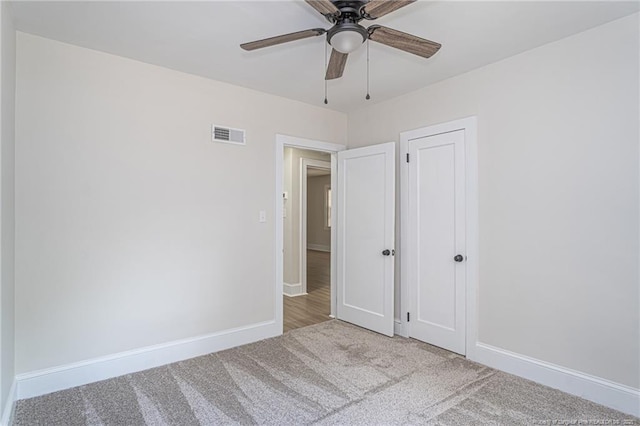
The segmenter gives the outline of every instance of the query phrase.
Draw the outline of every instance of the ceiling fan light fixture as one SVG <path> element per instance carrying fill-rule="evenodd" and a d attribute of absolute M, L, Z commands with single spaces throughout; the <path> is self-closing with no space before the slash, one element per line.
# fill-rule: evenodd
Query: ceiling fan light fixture
<path fill-rule="evenodd" d="M 348 54 L 354 51 L 368 39 L 369 35 L 368 30 L 355 22 L 341 21 L 327 31 L 327 42 L 337 51 L 344 54 Z"/>
<path fill-rule="evenodd" d="M 363 44 L 365 40 L 365 38 L 362 33 L 354 30 L 349 29 L 334 33 L 329 40 L 329 43 L 333 48 L 342 53 L 348 54 L 356 50 L 359 46 Z"/>

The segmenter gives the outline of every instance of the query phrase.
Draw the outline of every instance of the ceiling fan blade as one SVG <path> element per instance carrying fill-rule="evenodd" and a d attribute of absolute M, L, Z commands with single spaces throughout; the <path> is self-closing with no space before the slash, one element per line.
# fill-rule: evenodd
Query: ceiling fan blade
<path fill-rule="evenodd" d="M 334 49 L 333 49 L 331 54 L 329 63 L 326 71 L 325 80 L 329 80 L 339 78 L 342 76 L 346 65 L 348 54 L 342 53 Z"/>
<path fill-rule="evenodd" d="M 260 40 L 246 43 L 239 45 L 243 49 L 249 51 L 293 41 L 325 34 L 326 30 L 322 28 L 317 28 L 286 34 L 282 35 Z"/>
<path fill-rule="evenodd" d="M 410 4 L 417 0 L 371 0 L 365 5 L 364 9 L 365 13 L 372 19 L 378 18 Z"/>
<path fill-rule="evenodd" d="M 338 8 L 329 0 L 305 0 L 310 6 L 323 15 L 331 14 L 332 15 L 340 12 Z"/>
<path fill-rule="evenodd" d="M 386 27 L 377 25 L 373 25 L 368 28 L 369 32 L 369 38 L 374 41 L 426 58 L 428 58 L 435 54 L 441 48 L 441 44 L 406 33 Z"/>

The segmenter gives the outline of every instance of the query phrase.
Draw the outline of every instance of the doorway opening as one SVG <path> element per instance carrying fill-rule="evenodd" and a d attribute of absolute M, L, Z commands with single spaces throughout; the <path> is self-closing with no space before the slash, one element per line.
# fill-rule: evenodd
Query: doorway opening
<path fill-rule="evenodd" d="M 276 216 L 282 219 L 276 221 L 276 249 L 275 322 L 285 331 L 323 321 L 335 317 L 336 297 L 336 248 L 336 193 L 330 189 L 335 186 L 337 161 L 336 153 L 347 148 L 342 145 L 282 135 L 276 135 L 276 142 Z"/>
<path fill-rule="evenodd" d="M 275 324 L 283 329 L 284 317 L 284 297 L 285 284 L 289 284 L 288 289 L 302 293 L 303 287 L 302 268 L 298 268 L 298 274 L 286 274 L 288 279 L 301 281 L 289 282 L 285 280 L 285 257 L 296 254 L 296 250 L 287 250 L 285 246 L 293 247 L 299 239 L 291 237 L 285 238 L 285 224 L 295 231 L 296 227 L 285 222 L 286 215 L 295 213 L 297 203 L 291 200 L 292 192 L 285 189 L 285 176 L 288 170 L 295 174 L 298 162 L 293 154 L 285 156 L 285 148 L 290 147 L 311 151 L 317 155 L 318 151 L 331 154 L 331 186 L 325 190 L 327 223 L 330 228 L 330 296 L 330 316 L 390 336 L 394 334 L 394 281 L 395 165 L 395 143 L 393 142 L 346 150 L 342 145 L 307 140 L 281 135 L 276 135 L 276 189 L 275 208 L 276 216 L 275 273 Z M 302 168 L 302 155 L 300 172 L 321 167 L 310 163 L 318 158 L 307 158 L 307 167 Z M 301 260 L 308 248 L 305 242 L 298 245 L 304 249 L 300 255 Z M 295 187 L 297 179 L 291 179 L 291 189 Z M 298 262 L 289 262 L 294 269 Z"/>
<path fill-rule="evenodd" d="M 284 255 L 283 264 L 284 275 L 283 292 L 283 332 L 325 321 L 331 319 L 331 163 L 331 155 L 327 152 L 291 147 L 284 147 L 283 202 Z"/>

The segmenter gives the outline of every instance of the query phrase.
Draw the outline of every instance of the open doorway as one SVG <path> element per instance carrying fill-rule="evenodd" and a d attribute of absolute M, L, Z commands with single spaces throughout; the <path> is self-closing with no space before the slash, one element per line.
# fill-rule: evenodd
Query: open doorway
<path fill-rule="evenodd" d="M 283 260 L 283 332 L 325 321 L 331 319 L 331 155 L 325 152 L 291 147 L 284 147 L 283 206 L 284 253 Z"/>
<path fill-rule="evenodd" d="M 288 190 L 293 188 L 299 180 L 290 178 L 290 187 L 285 187 L 285 175 L 303 169 L 297 167 L 298 162 L 290 150 L 285 156 L 285 147 L 310 150 L 309 156 L 316 152 L 329 153 L 331 160 L 331 186 L 326 196 L 331 200 L 329 221 L 331 234 L 330 271 L 330 316 L 390 336 L 394 334 L 394 298 L 395 160 L 395 146 L 393 142 L 348 150 L 342 145 L 310 140 L 284 135 L 276 135 L 275 164 L 276 191 L 275 206 L 276 217 L 283 219 L 275 221 L 275 322 L 281 333 L 284 328 L 284 297 L 285 279 L 285 257 L 293 255 L 295 250 L 285 250 L 285 244 L 292 246 L 299 240 L 289 234 L 285 241 L 285 225 L 295 232 L 295 221 L 289 222 L 286 217 L 296 212 Z M 306 249 L 306 243 L 299 246 Z"/>

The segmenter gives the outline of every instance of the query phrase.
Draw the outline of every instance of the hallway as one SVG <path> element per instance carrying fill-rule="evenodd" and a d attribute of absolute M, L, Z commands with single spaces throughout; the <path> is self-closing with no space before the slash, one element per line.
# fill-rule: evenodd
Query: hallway
<path fill-rule="evenodd" d="M 307 250 L 307 290 L 308 294 L 294 297 L 283 296 L 284 300 L 284 332 L 303 327 L 319 323 L 330 319 L 330 254 L 331 253 L 313 250 Z"/>

